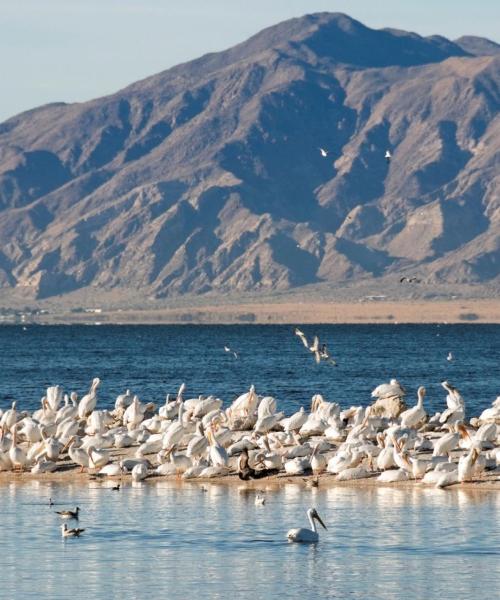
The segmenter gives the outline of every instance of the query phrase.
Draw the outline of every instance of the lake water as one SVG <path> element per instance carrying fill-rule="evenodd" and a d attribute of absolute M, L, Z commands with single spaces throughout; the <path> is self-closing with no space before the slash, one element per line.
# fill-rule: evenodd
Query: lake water
<path fill-rule="evenodd" d="M 255 492 L 221 484 L 206 484 L 207 492 L 202 492 L 199 484 L 163 482 L 125 485 L 118 493 L 97 483 L 64 485 L 34 482 L 26 484 L 13 483 L 0 486 L 2 538 L 0 598 L 7 600 L 29 598 L 87 600 L 163 598 L 236 598 L 240 599 L 281 598 L 431 599 L 499 598 L 500 520 L 500 494 L 494 492 L 446 491 L 433 489 L 353 488 L 343 487 L 307 490 L 292 482 L 277 490 L 267 490 L 265 506 L 254 506 Z M 285 534 L 290 527 L 306 525 L 305 509 L 315 505 L 329 530 L 321 530 L 319 543 L 311 546 L 287 543 Z M 87 529 L 80 539 L 62 539 L 55 509 L 81 507 L 79 526 Z M 49 508 L 49 496 L 58 504 Z"/>
<path fill-rule="evenodd" d="M 213 393 L 228 403 L 254 383 L 258 393 L 275 396 L 279 409 L 290 413 L 302 405 L 309 407 L 313 393 L 322 393 L 327 400 L 339 402 L 342 407 L 369 404 L 371 389 L 395 376 L 408 389 L 408 404 L 415 404 L 417 387 L 424 384 L 427 390 L 426 405 L 429 410 L 443 410 L 446 394 L 439 382 L 446 379 L 458 387 L 464 398 L 469 416 L 476 415 L 500 394 L 500 325 L 442 325 L 310 325 L 302 328 L 310 339 L 315 334 L 326 343 L 338 362 L 337 369 L 326 363 L 317 366 L 290 326 L 239 325 L 235 326 L 29 326 L 0 326 L 0 408 L 5 408 L 16 398 L 20 410 L 37 408 L 47 385 L 60 384 L 68 391 L 86 392 L 93 377 L 101 377 L 99 408 L 112 406 L 117 395 L 129 388 L 143 400 L 163 404 L 166 392 L 175 393 L 181 383 L 187 382 L 186 398 Z M 239 353 L 238 360 L 223 350 L 226 344 Z M 455 358 L 451 363 L 445 359 L 450 350 Z"/>
<path fill-rule="evenodd" d="M 126 485 L 118 493 L 95 483 L 63 485 L 33 482 L 0 485 L 0 517 L 2 537 L 0 599 L 51 599 L 170 598 L 323 598 L 404 599 L 500 597 L 499 556 L 500 494 L 461 491 L 334 488 L 326 490 L 306 490 L 294 484 L 267 493 L 266 506 L 254 506 L 254 494 L 232 486 L 208 484 L 205 494 L 197 484 L 160 482 Z M 319 392 L 345 407 L 369 403 L 372 387 L 395 376 L 407 387 L 412 404 L 418 385 L 426 385 L 428 410 L 442 410 L 446 396 L 439 383 L 446 378 L 462 391 L 469 415 L 479 414 L 500 392 L 500 326 L 477 325 L 304 326 L 307 336 L 317 335 L 327 343 L 340 366 L 316 365 L 289 326 L 118 326 L 0 327 L 0 408 L 17 398 L 20 409 L 35 409 L 46 386 L 57 383 L 83 394 L 94 376 L 102 378 L 99 407 L 113 406 L 116 395 L 129 387 L 145 401 L 163 403 L 166 392 L 175 393 L 181 382 L 187 382 L 186 397 L 214 393 L 228 402 L 255 383 L 258 393 L 275 395 L 279 408 L 289 413 L 310 402 L 311 395 Z M 288 528 L 307 525 L 305 511 L 314 504 L 329 528 L 317 545 L 308 547 L 286 543 Z M 87 528 L 81 539 L 62 540 L 55 508 L 73 508 L 77 505 L 83 510 L 79 526 Z M 241 355 L 237 360 L 223 350 L 226 344 Z M 47 504 L 50 496 L 59 504 L 51 509 Z M 456 358 L 450 363 L 445 359 L 450 350 Z"/>

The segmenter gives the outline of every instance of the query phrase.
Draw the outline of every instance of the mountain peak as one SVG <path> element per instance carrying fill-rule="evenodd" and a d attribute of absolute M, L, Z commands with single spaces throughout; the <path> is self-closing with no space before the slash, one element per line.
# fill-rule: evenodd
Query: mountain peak
<path fill-rule="evenodd" d="M 276 293 L 307 285 L 328 291 L 359 284 L 414 294 L 436 294 L 441 285 L 498 284 L 498 202 L 493 178 L 499 147 L 497 128 L 499 75 L 497 59 L 471 56 L 484 41 L 462 37 L 459 45 L 440 36 L 422 37 L 414 33 L 390 29 L 374 30 L 341 13 L 316 13 L 270 27 L 237 46 L 170 69 L 109 96 L 81 104 L 48 106 L 19 115 L 0 126 L 0 293 L 39 298 L 68 294 L 80 299 L 107 291 L 118 296 L 169 297 L 183 294 Z M 398 281 L 411 273 L 423 283 L 403 289 Z"/>

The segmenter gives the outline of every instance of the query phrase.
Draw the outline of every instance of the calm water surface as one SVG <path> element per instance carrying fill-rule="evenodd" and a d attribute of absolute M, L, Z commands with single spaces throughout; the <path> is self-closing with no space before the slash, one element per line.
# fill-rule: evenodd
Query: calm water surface
<path fill-rule="evenodd" d="M 461 390 L 470 416 L 477 414 L 500 394 L 500 325 L 437 325 L 319 325 L 302 327 L 309 338 L 316 334 L 327 344 L 340 365 L 336 368 L 326 363 L 316 365 L 290 326 L 28 326 L 25 331 L 21 326 L 0 326 L 0 408 L 4 408 L 17 398 L 21 410 L 37 408 L 46 387 L 55 383 L 63 385 L 66 391 L 74 390 L 84 394 L 94 376 L 102 379 L 99 407 L 111 406 L 118 394 L 129 388 L 144 400 L 163 404 L 166 392 L 175 393 L 182 381 L 187 383 L 187 397 L 213 393 L 228 403 L 254 383 L 258 393 L 277 397 L 279 409 L 292 412 L 302 405 L 309 406 L 312 394 L 321 392 L 327 400 L 338 402 L 344 407 L 369 403 L 371 389 L 395 376 L 407 387 L 411 405 L 416 399 L 416 389 L 420 384 L 427 387 L 426 406 L 432 410 L 443 410 L 446 395 L 439 383 L 446 378 Z M 239 352 L 238 361 L 223 350 L 225 344 Z M 450 363 L 445 358 L 451 350 L 456 359 Z"/>
<path fill-rule="evenodd" d="M 255 492 L 221 484 L 207 484 L 208 492 L 202 492 L 199 485 L 163 482 L 126 485 L 118 493 L 98 484 L 63 485 L 36 483 L 0 485 L 2 538 L 0 598 L 5 599 L 48 598 L 52 599 L 169 598 L 288 598 L 439 599 L 499 598 L 500 520 L 500 494 L 461 491 L 333 488 L 326 490 L 306 490 L 292 483 L 279 490 L 267 490 L 265 506 L 254 506 Z M 321 531 L 319 544 L 310 546 L 287 543 L 285 534 L 290 527 L 305 524 L 305 509 L 315 504 L 329 531 Z M 80 526 L 87 529 L 81 538 L 62 540 L 55 509 L 81 506 Z M 46 505 L 50 496 L 58 503 L 54 508 Z"/>
<path fill-rule="evenodd" d="M 176 598 L 325 598 L 402 599 L 500 597 L 499 556 L 500 494 L 432 490 L 354 489 L 305 490 L 294 484 L 267 493 L 266 506 L 254 506 L 254 493 L 210 483 L 205 494 L 197 484 L 143 483 L 114 492 L 98 484 L 61 486 L 35 482 L 0 486 L 0 518 L 2 541 L 0 560 L 0 600 L 41 598 L 45 599 Z M 396 376 L 414 397 L 418 384 L 428 389 L 427 403 L 430 410 L 443 410 L 445 394 L 439 383 L 446 378 L 461 389 L 470 415 L 477 414 L 500 393 L 500 327 L 487 325 L 365 326 L 317 326 L 303 327 L 308 336 L 319 335 L 339 361 L 339 368 L 314 363 L 289 326 L 120 326 L 0 327 L 0 408 L 17 398 L 20 409 L 35 409 L 46 386 L 57 383 L 84 394 L 93 376 L 102 378 L 99 407 L 112 406 L 117 394 L 129 387 L 145 401 L 163 403 L 166 392 L 175 392 L 182 381 L 187 383 L 187 397 L 212 392 L 228 402 L 255 383 L 258 393 L 275 395 L 279 408 L 290 412 L 310 402 L 311 395 L 318 392 L 344 406 L 368 404 L 372 387 Z M 285 537 L 289 527 L 306 525 L 305 510 L 314 504 L 329 527 L 315 547 L 287 544 Z M 62 507 L 82 507 L 80 526 L 87 529 L 82 539 L 61 540 L 58 519 L 47 503 L 50 496 Z M 238 361 L 223 351 L 226 344 L 241 354 Z M 452 364 L 445 360 L 449 350 L 456 356 Z"/>

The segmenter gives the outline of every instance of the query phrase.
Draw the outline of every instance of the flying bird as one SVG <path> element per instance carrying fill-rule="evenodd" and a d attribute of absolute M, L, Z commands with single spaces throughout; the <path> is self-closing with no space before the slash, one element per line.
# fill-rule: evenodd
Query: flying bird
<path fill-rule="evenodd" d="M 392 155 L 390 151 L 388 150 L 386 150 L 385 154 L 385 158 L 387 162 L 388 163 L 389 163 L 392 157 Z"/>
<path fill-rule="evenodd" d="M 236 360 L 238 358 L 238 354 L 229 347 L 228 346 L 224 346 L 224 348 L 225 352 L 232 353 Z"/>
<path fill-rule="evenodd" d="M 322 157 L 327 157 L 328 155 L 328 151 L 321 147 L 319 147 L 319 150 Z"/>
<path fill-rule="evenodd" d="M 303 344 L 314 356 L 315 361 L 318 364 L 323 360 L 330 362 L 336 366 L 337 364 L 335 360 L 331 356 L 327 349 L 326 344 L 324 344 L 320 347 L 319 337 L 314 335 L 312 345 L 310 345 L 305 335 L 299 328 L 295 328 L 295 334 L 299 337 Z"/>

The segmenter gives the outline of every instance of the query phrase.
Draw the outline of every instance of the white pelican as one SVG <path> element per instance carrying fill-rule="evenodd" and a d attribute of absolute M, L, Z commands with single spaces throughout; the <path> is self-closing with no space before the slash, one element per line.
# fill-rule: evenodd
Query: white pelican
<path fill-rule="evenodd" d="M 146 478 L 148 474 L 148 470 L 145 464 L 143 463 L 139 463 L 134 466 L 131 473 L 133 482 L 137 482 L 140 481 Z"/>
<path fill-rule="evenodd" d="M 449 472 L 442 474 L 437 481 L 435 487 L 442 489 L 451 485 L 458 483 L 459 479 L 458 478 L 458 470 L 454 470 Z"/>
<path fill-rule="evenodd" d="M 83 528 L 74 528 L 68 529 L 68 528 L 67 524 L 62 524 L 61 527 L 62 537 L 78 537 L 86 530 Z"/>
<path fill-rule="evenodd" d="M 377 478 L 378 481 L 389 483 L 401 481 L 408 481 L 409 477 L 407 470 L 399 469 L 396 470 L 392 469 L 382 472 Z"/>
<path fill-rule="evenodd" d="M 283 417 L 284 413 L 280 412 L 275 414 L 267 415 L 263 417 L 258 419 L 255 425 L 254 430 L 259 433 L 266 433 L 270 431 Z"/>
<path fill-rule="evenodd" d="M 9 457 L 14 469 L 18 468 L 21 472 L 27 463 L 27 457 L 25 452 L 21 447 L 16 445 L 17 425 L 13 425 L 13 435 L 11 445 L 9 452 Z"/>
<path fill-rule="evenodd" d="M 469 453 L 461 457 L 460 458 L 458 464 L 458 480 L 461 482 L 467 481 L 472 479 L 475 464 L 478 458 L 480 453 L 476 447 L 472 447 Z"/>
<path fill-rule="evenodd" d="M 433 457 L 437 457 L 446 455 L 449 457 L 451 451 L 455 450 L 459 443 L 460 435 L 457 431 L 457 426 L 447 425 L 450 432 L 437 439 L 434 443 Z"/>
<path fill-rule="evenodd" d="M 203 427 L 201 422 L 198 422 L 196 427 L 197 427 L 196 433 L 190 440 L 187 447 L 186 455 L 191 458 L 196 458 L 204 454 L 208 446 L 208 442 L 207 438 L 203 435 Z"/>
<path fill-rule="evenodd" d="M 84 395 L 80 402 L 78 406 L 78 414 L 79 418 L 84 418 L 88 416 L 95 408 L 97 403 L 97 389 L 100 383 L 100 378 L 94 378 L 92 383 L 88 394 Z"/>
<path fill-rule="evenodd" d="M 500 424 L 500 395 L 493 402 L 491 407 L 483 411 L 480 416 L 479 419 L 480 422 L 486 422 L 491 420 L 495 421 L 497 419 Z"/>
<path fill-rule="evenodd" d="M 405 428 L 415 428 L 423 421 L 424 421 L 427 415 L 425 410 L 423 407 L 423 402 L 425 395 L 426 391 L 424 387 L 420 386 L 417 391 L 418 399 L 417 404 L 413 407 L 405 411 L 400 415 L 401 421 L 401 426 Z"/>
<path fill-rule="evenodd" d="M 236 398 L 228 409 L 228 415 L 231 420 L 248 417 L 249 415 L 253 413 L 257 406 L 258 400 L 254 385 L 251 385 L 249 391 Z"/>
<path fill-rule="evenodd" d="M 100 449 L 98 451 L 94 446 L 90 446 L 87 451 L 89 455 L 90 459 L 90 464 L 95 468 L 101 468 L 110 462 L 110 454 L 108 451 Z"/>
<path fill-rule="evenodd" d="M 289 460 L 284 463 L 285 472 L 290 475 L 301 475 L 310 468 L 310 461 L 308 457 L 296 457 L 296 458 Z"/>
<path fill-rule="evenodd" d="M 394 458 L 394 448 L 391 437 L 386 438 L 383 433 L 377 434 L 377 440 L 382 449 L 378 455 L 376 461 L 378 469 L 384 471 L 390 469 L 396 465 Z M 387 438 L 387 444 L 385 443 Z"/>
<path fill-rule="evenodd" d="M 46 398 L 50 408 L 52 411 L 57 412 L 62 401 L 63 397 L 63 388 L 58 385 L 54 386 L 51 386 L 47 388 Z"/>
<path fill-rule="evenodd" d="M 2 415 L 0 422 L 0 426 L 5 430 L 10 430 L 17 421 L 16 401 L 13 401 L 11 408 L 5 411 Z"/>
<path fill-rule="evenodd" d="M 371 474 L 363 465 L 358 465 L 358 466 L 345 469 L 340 472 L 336 477 L 336 481 L 350 481 L 354 480 L 367 478 L 371 476 Z"/>
<path fill-rule="evenodd" d="M 320 444 L 319 443 L 314 446 L 313 451 L 311 455 L 311 468 L 314 474 L 318 474 L 325 470 L 327 465 L 327 460 L 325 455 L 319 453 Z"/>
<path fill-rule="evenodd" d="M 183 416 L 183 402 L 178 400 L 178 419 L 172 423 L 163 435 L 162 448 L 167 449 L 174 447 L 182 438 L 185 432 L 185 430 L 182 418 Z"/>
<path fill-rule="evenodd" d="M 389 384 L 381 384 L 378 386 L 371 392 L 371 396 L 378 399 L 396 397 L 401 397 L 401 398 L 405 395 L 406 391 L 399 383 L 396 379 L 391 379 Z"/>
<path fill-rule="evenodd" d="M 226 467 L 228 463 L 228 458 L 227 451 L 216 440 L 214 436 L 213 430 L 210 426 L 207 430 L 206 435 L 210 445 L 209 452 L 210 461 L 212 466 L 220 468 L 221 467 Z"/>
<path fill-rule="evenodd" d="M 315 508 L 312 508 L 307 511 L 307 515 L 312 529 L 302 528 L 295 528 L 288 531 L 287 536 L 288 540 L 292 542 L 305 543 L 315 543 L 319 541 L 319 536 L 317 532 L 315 520 L 317 520 L 325 530 L 327 528 L 318 514 Z"/>
<path fill-rule="evenodd" d="M 215 410 L 219 410 L 224 402 L 221 399 L 211 396 L 198 402 L 194 408 L 193 416 L 196 418 L 201 418 L 211 412 Z"/>
<path fill-rule="evenodd" d="M 170 400 L 170 396 L 171 395 L 167 394 L 164 406 L 160 407 L 159 412 L 159 416 L 165 419 L 169 420 L 174 419 L 178 412 L 178 405 L 177 400 Z"/>
<path fill-rule="evenodd" d="M 463 398 L 457 388 L 453 386 L 446 381 L 442 381 L 441 385 L 448 393 L 446 398 L 447 408 L 442 414 L 439 420 L 442 423 L 450 423 L 463 421 L 465 414 L 465 404 Z"/>
<path fill-rule="evenodd" d="M 115 410 L 120 409 L 126 409 L 132 402 L 134 397 L 129 389 L 127 389 L 125 393 L 126 394 L 121 394 L 117 396 L 115 403 Z"/>
<path fill-rule="evenodd" d="M 117 463 L 108 463 L 108 464 L 101 468 L 99 472 L 99 474 L 109 476 L 117 476 L 122 475 L 123 471 L 121 466 Z"/>
<path fill-rule="evenodd" d="M 50 473 L 56 471 L 58 467 L 56 462 L 46 460 L 46 458 L 42 455 L 37 458 L 34 465 L 31 469 L 31 473 L 35 474 L 44 473 Z"/>
<path fill-rule="evenodd" d="M 260 400 L 258 405 L 257 412 L 258 421 L 263 419 L 268 416 L 275 415 L 277 406 L 275 398 L 270 396 L 266 396 Z"/>
<path fill-rule="evenodd" d="M 75 447 L 76 441 L 76 437 L 73 437 L 69 443 L 68 450 L 68 454 L 73 462 L 81 466 L 81 471 L 82 473 L 84 468 L 89 468 L 90 464 L 90 458 L 88 452 L 82 448 Z"/>
<path fill-rule="evenodd" d="M 288 418 L 283 420 L 284 422 L 284 428 L 287 433 L 290 432 L 299 431 L 302 426 L 308 420 L 308 416 L 302 406 L 299 411 L 295 413 Z"/>

